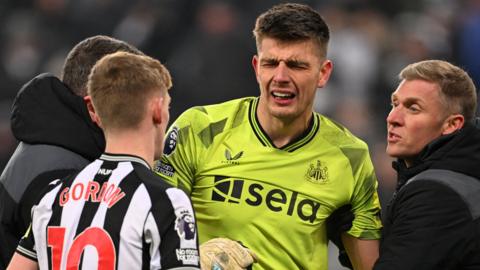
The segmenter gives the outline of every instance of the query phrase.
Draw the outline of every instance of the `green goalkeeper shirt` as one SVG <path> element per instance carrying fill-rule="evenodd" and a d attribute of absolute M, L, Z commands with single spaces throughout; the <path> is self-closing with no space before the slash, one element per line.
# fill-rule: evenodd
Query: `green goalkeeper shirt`
<path fill-rule="evenodd" d="M 381 226 L 379 215 L 380 207 L 377 192 L 377 181 L 366 144 L 340 125 L 317 113 L 313 115 L 309 128 L 296 140 L 281 148 L 275 147 L 260 125 L 256 116 L 258 98 L 249 97 L 209 106 L 191 108 L 182 114 L 171 126 L 165 139 L 164 156 L 156 165 L 156 170 L 172 184 L 183 189 L 190 195 L 196 214 L 200 244 L 214 237 L 224 237 L 239 241 L 256 253 L 260 259 L 252 269 L 314 269 L 326 270 L 328 253 L 325 220 L 337 208 L 348 203 L 352 204 L 355 217 L 352 228 L 347 232 L 354 237 L 365 239 L 379 239 Z"/>

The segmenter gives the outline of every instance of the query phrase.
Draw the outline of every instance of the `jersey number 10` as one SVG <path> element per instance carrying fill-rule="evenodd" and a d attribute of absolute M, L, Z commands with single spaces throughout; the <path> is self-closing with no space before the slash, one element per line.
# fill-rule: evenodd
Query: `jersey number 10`
<path fill-rule="evenodd" d="M 112 240 L 106 231 L 101 228 L 95 227 L 89 227 L 77 236 L 73 241 L 70 247 L 66 251 L 66 269 L 69 270 L 77 269 L 80 264 L 80 259 L 84 249 L 89 245 L 94 247 L 96 249 L 98 256 L 98 270 L 111 270 L 115 269 L 115 248 Z M 48 227 L 47 237 L 48 239 L 48 245 L 52 250 L 52 270 L 60 270 L 62 263 L 62 252 L 64 247 L 64 243 L 66 231 L 66 227 Z"/>

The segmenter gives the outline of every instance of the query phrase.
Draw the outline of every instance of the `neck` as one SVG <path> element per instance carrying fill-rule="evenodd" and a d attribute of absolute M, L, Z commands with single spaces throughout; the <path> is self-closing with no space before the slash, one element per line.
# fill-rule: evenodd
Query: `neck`
<path fill-rule="evenodd" d="M 106 147 L 105 152 L 115 154 L 123 154 L 134 155 L 143 158 L 152 168 L 154 163 L 154 136 L 146 132 L 140 132 L 142 131 L 131 129 L 133 130 L 126 130 L 109 132 L 105 132 L 106 142 Z"/>
<path fill-rule="evenodd" d="M 275 117 L 261 110 L 259 105 L 257 112 L 257 117 L 261 126 L 272 141 L 275 146 L 279 148 L 284 146 L 291 142 L 298 137 L 308 129 L 313 113 L 311 113 L 307 116 L 303 116 L 292 119 L 288 119 Z"/>

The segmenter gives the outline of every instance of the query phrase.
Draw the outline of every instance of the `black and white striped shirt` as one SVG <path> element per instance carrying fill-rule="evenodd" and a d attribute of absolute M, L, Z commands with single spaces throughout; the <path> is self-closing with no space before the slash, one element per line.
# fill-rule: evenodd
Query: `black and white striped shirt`
<path fill-rule="evenodd" d="M 53 181 L 38 202 L 32 209 L 32 226 L 18 245 L 17 252 L 32 259 L 37 260 L 41 269 L 99 269 L 199 269 L 198 240 L 194 213 L 189 199 L 184 192 L 165 183 L 161 178 L 151 171 L 149 165 L 138 156 L 103 154 L 100 158 L 90 164 L 77 174 Z"/>

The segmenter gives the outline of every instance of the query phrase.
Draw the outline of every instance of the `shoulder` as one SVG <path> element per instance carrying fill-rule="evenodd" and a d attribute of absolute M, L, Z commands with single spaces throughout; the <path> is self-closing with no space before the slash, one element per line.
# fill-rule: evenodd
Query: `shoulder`
<path fill-rule="evenodd" d="M 158 174 L 150 170 L 144 166 L 135 164 L 134 169 L 135 173 L 139 180 L 145 187 L 153 203 L 158 200 L 164 200 L 168 197 L 167 190 L 172 189 L 172 188 L 177 189 L 170 184 L 162 177 Z"/>
<path fill-rule="evenodd" d="M 251 102 L 256 98 L 250 97 L 237 99 L 217 104 L 193 107 L 187 110 L 178 117 L 174 124 L 181 126 L 189 126 L 196 130 L 201 130 L 207 127 L 215 124 L 218 125 L 222 124 L 225 125 L 229 122 L 235 121 L 237 117 L 241 117 L 246 116 Z"/>
<path fill-rule="evenodd" d="M 349 131 L 346 127 L 339 123 L 327 117 L 320 114 L 316 114 L 320 117 L 320 135 L 328 142 L 341 148 L 354 148 L 359 149 L 368 150 L 367 144 L 362 140 Z"/>
<path fill-rule="evenodd" d="M 421 206 L 438 209 L 440 208 L 446 211 L 450 210 L 454 215 L 456 211 L 466 213 L 474 219 L 480 218 L 480 197 L 477 196 L 480 192 L 480 180 L 463 174 L 447 170 L 432 169 L 423 172 L 408 181 L 407 183 L 398 194 L 397 200 L 404 206 L 417 207 Z"/>
<path fill-rule="evenodd" d="M 44 174 L 43 178 L 49 177 L 49 172 L 53 171 L 78 169 L 82 168 L 90 162 L 81 156 L 73 152 L 58 146 L 38 144 L 39 145 L 32 145 L 21 142 L 10 159 L 1 176 L 1 180 L 6 189 L 7 189 L 14 199 L 18 201 L 27 187 L 35 179 Z"/>

